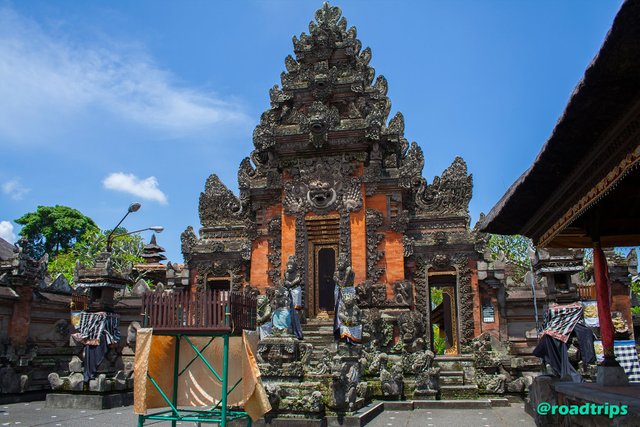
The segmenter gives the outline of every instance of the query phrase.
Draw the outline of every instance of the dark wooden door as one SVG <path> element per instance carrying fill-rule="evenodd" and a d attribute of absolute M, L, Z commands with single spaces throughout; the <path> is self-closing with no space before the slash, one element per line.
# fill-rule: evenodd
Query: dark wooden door
<path fill-rule="evenodd" d="M 335 284 L 333 278 L 335 270 L 336 260 L 335 248 L 319 248 L 317 259 L 318 279 L 318 304 L 320 310 L 333 311 L 335 303 L 334 298 L 334 290 Z"/>

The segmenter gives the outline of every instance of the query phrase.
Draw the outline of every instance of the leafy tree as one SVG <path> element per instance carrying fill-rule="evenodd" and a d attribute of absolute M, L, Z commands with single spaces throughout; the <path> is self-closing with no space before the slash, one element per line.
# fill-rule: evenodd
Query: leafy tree
<path fill-rule="evenodd" d="M 435 324 L 432 324 L 432 330 L 433 342 L 435 354 L 440 355 L 444 354 L 446 349 L 446 340 L 443 333 L 441 333 L 439 326 Z M 435 287 L 430 288 L 431 300 L 431 309 L 433 310 L 437 308 L 443 301 L 443 292 L 441 288 Z"/>
<path fill-rule="evenodd" d="M 70 249 L 60 252 L 49 260 L 48 270 L 51 277 L 55 277 L 59 274 L 63 274 L 70 284 L 74 285 L 73 271 L 77 261 L 84 266 L 91 266 L 97 255 L 106 250 L 107 239 L 110 229 L 102 232 L 95 230 L 89 230 L 82 235 Z M 144 245 L 142 238 L 138 235 L 127 235 L 125 236 L 120 236 L 112 240 L 112 244 L 111 259 L 114 270 L 118 271 L 122 271 L 126 270 L 128 266 L 144 262 L 141 256 Z M 126 229 L 119 227 L 113 235 L 118 235 L 126 233 Z M 137 277 L 134 280 L 141 278 Z"/>
<path fill-rule="evenodd" d="M 632 295 L 636 295 L 636 298 L 640 299 L 640 274 L 631 277 L 631 287 Z M 632 313 L 635 314 L 640 315 L 640 306 L 633 306 L 631 309 Z"/>
<path fill-rule="evenodd" d="M 35 258 L 41 258 L 45 253 L 54 256 L 71 248 L 86 231 L 99 231 L 94 221 L 77 210 L 69 207 L 57 205 L 55 206 L 38 206 L 36 211 L 28 213 L 14 221 L 23 226 L 19 233 L 29 241 L 29 254 Z"/>
<path fill-rule="evenodd" d="M 513 279 L 517 282 L 523 282 L 526 273 L 530 270 L 529 248 L 533 246 L 531 240 L 524 236 L 518 235 L 504 235 L 490 234 L 487 245 L 491 253 L 492 259 L 497 259 L 502 252 L 508 262 L 514 266 Z"/>

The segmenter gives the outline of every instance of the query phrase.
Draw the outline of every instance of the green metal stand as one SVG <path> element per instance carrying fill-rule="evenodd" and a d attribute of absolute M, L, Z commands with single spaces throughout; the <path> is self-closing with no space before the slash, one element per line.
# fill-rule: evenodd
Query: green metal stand
<path fill-rule="evenodd" d="M 148 379 L 155 387 L 166 402 L 170 409 L 146 415 L 138 415 L 138 426 L 142 427 L 146 420 L 154 420 L 171 421 L 172 427 L 179 421 L 206 423 L 216 423 L 223 427 L 226 427 L 228 421 L 246 418 L 248 427 L 252 425 L 251 419 L 245 411 L 233 411 L 228 408 L 227 403 L 228 396 L 242 380 L 240 379 L 228 390 L 228 373 L 229 333 L 215 334 L 204 332 L 172 333 L 154 332 L 155 335 L 168 335 L 176 337 L 176 344 L 174 360 L 173 386 L 173 392 L 170 399 L 153 378 L 147 373 Z M 222 384 L 222 395 L 220 400 L 212 409 L 200 409 L 178 408 L 177 404 L 178 390 L 178 379 L 197 358 L 201 360 L 210 371 Z M 217 337 L 222 338 L 224 343 L 223 348 L 223 363 L 221 375 L 218 373 L 204 356 L 203 352 Z M 180 371 L 179 364 L 180 342 L 183 337 L 197 355 Z M 190 340 L 189 336 L 210 336 L 210 340 L 202 349 L 198 349 Z"/>

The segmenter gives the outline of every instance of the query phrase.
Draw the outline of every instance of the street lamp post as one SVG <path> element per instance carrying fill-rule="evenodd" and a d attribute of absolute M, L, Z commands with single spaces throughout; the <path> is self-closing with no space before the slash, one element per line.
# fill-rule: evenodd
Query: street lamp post
<path fill-rule="evenodd" d="M 107 245 L 106 250 L 107 252 L 111 252 L 111 248 L 112 238 L 113 234 L 116 230 L 122 223 L 130 213 L 135 212 L 136 212 L 140 209 L 141 205 L 142 204 L 135 202 L 137 203 L 132 203 L 128 208 L 127 212 L 119 222 L 111 231 L 107 237 Z"/>

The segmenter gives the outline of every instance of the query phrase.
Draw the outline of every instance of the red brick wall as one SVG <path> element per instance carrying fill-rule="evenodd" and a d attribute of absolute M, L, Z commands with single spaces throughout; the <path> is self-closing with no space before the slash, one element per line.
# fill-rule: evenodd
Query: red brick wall
<path fill-rule="evenodd" d="M 356 212 L 352 212 L 350 216 L 351 234 L 352 268 L 355 274 L 355 284 L 358 284 L 366 280 L 366 239 L 365 216 L 365 209 L 363 205 L 363 208 Z M 362 190 L 364 195 L 364 187 Z"/>
<path fill-rule="evenodd" d="M 11 339 L 13 345 L 21 345 L 25 344 L 29 335 L 29 331 L 31 318 L 31 312 L 33 296 L 33 288 L 30 286 L 16 286 L 15 290 L 21 298 L 13 304 L 13 311 L 9 323 L 8 334 Z"/>
<path fill-rule="evenodd" d="M 391 231 L 386 231 L 384 234 L 384 239 L 381 245 L 385 255 L 381 261 L 385 267 L 385 272 L 382 277 L 383 283 L 386 283 L 387 297 L 389 298 L 393 298 L 393 284 L 398 281 L 404 280 L 404 256 L 403 239 L 402 234 Z"/>
<path fill-rule="evenodd" d="M 269 268 L 269 262 L 267 257 L 268 251 L 268 240 L 264 237 L 258 237 L 252 244 L 251 262 L 250 281 L 251 285 L 256 286 L 263 294 L 265 289 L 268 285 L 268 277 L 267 272 Z"/>
<path fill-rule="evenodd" d="M 296 221 L 295 217 L 287 215 L 283 211 L 282 216 L 282 233 L 281 250 L 282 256 L 281 269 L 283 273 L 286 268 L 286 264 L 288 259 L 290 255 L 295 255 L 295 221 Z M 305 260 L 298 260 L 299 262 Z"/>

